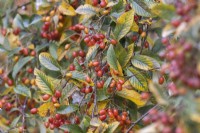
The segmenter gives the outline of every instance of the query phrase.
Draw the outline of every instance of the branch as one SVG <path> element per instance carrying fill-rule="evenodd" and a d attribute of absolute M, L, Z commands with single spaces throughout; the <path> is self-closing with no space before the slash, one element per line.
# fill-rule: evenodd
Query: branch
<path fill-rule="evenodd" d="M 159 106 L 158 105 L 157 103 L 155 106 L 150 109 L 138 119 L 134 122 L 132 124 L 126 132 L 127 133 L 139 122 L 146 116 L 148 115 L 150 110 L 155 108 Z"/>
<path fill-rule="evenodd" d="M 98 110 L 97 105 L 97 90 L 96 86 L 94 86 L 94 92 L 93 90 L 94 96 L 94 107 L 92 111 L 92 118 L 94 118 L 95 112 L 96 111 Z M 95 78 L 94 82 L 95 80 L 95 84 L 96 84 L 97 80 L 97 78 Z"/>

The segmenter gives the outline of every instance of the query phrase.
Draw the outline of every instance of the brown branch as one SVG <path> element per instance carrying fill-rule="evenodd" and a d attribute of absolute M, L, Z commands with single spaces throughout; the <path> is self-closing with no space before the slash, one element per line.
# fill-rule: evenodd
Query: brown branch
<path fill-rule="evenodd" d="M 146 116 L 148 115 L 150 110 L 158 107 L 158 104 L 155 105 L 155 106 L 150 109 L 138 119 L 134 122 L 132 124 L 126 132 L 127 133 L 139 122 Z"/>

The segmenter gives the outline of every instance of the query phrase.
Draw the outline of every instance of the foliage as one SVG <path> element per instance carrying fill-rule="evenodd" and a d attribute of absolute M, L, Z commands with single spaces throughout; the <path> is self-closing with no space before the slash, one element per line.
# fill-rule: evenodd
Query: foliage
<path fill-rule="evenodd" d="M 199 41 L 200 19 L 199 15 L 200 5 L 198 0 L 177 0 L 173 1 L 165 0 L 88 0 L 84 1 L 72 0 L 46 0 L 22 2 L 18 5 L 17 1 L 11 0 L 0 1 L 0 15 L 1 19 L 0 26 L 0 126 L 0 132 L 33 132 L 96 133 L 131 133 L 135 132 L 140 133 L 196 133 L 200 132 L 200 112 L 199 99 L 200 95 L 199 91 L 200 87 L 200 57 Z"/>

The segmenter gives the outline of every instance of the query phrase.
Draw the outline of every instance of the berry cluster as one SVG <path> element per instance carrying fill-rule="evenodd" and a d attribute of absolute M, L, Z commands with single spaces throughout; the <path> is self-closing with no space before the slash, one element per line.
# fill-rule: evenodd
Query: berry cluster
<path fill-rule="evenodd" d="M 57 90 L 54 92 L 54 96 L 50 96 L 49 94 L 44 94 L 42 97 L 43 100 L 46 101 L 50 99 L 51 97 L 51 101 L 55 104 L 54 105 L 56 108 L 61 106 L 60 105 L 58 101 L 61 96 L 62 96 L 61 91 Z"/>
<path fill-rule="evenodd" d="M 81 36 L 81 31 L 85 31 L 83 32 L 87 33 L 87 29 L 84 25 L 80 24 L 76 24 L 76 25 L 69 27 L 69 30 L 72 30 L 76 32 L 77 34 L 71 36 L 70 38 L 75 41 L 77 41 Z"/>
<path fill-rule="evenodd" d="M 42 20 L 44 23 L 42 27 L 41 36 L 43 38 L 45 38 L 49 40 L 59 40 L 60 36 L 58 29 L 63 27 L 63 16 L 61 15 L 59 15 L 59 21 L 57 27 L 57 29 L 55 25 L 56 24 L 54 24 L 52 19 L 55 14 L 55 10 L 52 10 L 49 14 L 49 16 L 43 17 Z"/>
<path fill-rule="evenodd" d="M 172 116 L 168 114 L 167 113 L 162 111 L 158 111 L 157 109 L 152 109 L 148 112 L 150 113 L 142 119 L 144 120 L 142 120 L 145 125 L 147 125 L 151 123 L 158 123 L 163 125 L 164 127 L 162 129 L 158 128 L 159 131 L 160 129 L 160 133 L 183 133 L 183 129 L 182 131 L 181 128 L 176 125 L 176 123 L 175 116 Z M 161 125 L 160 127 L 162 127 Z"/>
<path fill-rule="evenodd" d="M 92 0 L 92 5 L 96 7 L 99 6 L 102 8 L 104 8 L 108 5 L 107 4 L 106 0 L 100 0 L 102 1 L 96 0 Z"/>
<path fill-rule="evenodd" d="M 72 119 L 71 120 L 65 115 L 57 114 L 53 117 L 50 117 L 47 122 L 44 123 L 44 124 L 46 128 L 51 128 L 49 129 L 54 130 L 54 128 L 59 128 L 61 125 L 66 124 L 72 124 L 70 123 L 79 124 L 80 122 L 80 118 L 77 116 L 76 116 Z M 65 131 L 65 133 L 68 133 L 68 131 Z"/>
<path fill-rule="evenodd" d="M 180 41 L 175 44 L 167 45 L 165 53 L 164 52 L 162 56 L 164 56 L 170 63 L 166 65 L 163 66 L 161 70 L 162 73 L 169 72 L 169 76 L 174 80 L 178 80 L 185 84 L 186 85 L 192 88 L 199 88 L 200 86 L 200 75 L 198 72 L 196 61 L 197 60 L 193 54 L 191 53 L 195 53 L 195 49 L 193 49 L 193 45 L 191 43 L 184 41 L 186 40 L 181 39 Z"/>
<path fill-rule="evenodd" d="M 1 109 L 5 109 L 5 111 L 10 111 L 13 107 L 13 106 L 9 101 L 9 97 L 6 96 L 4 97 L 0 100 L 0 107 Z"/>
<path fill-rule="evenodd" d="M 106 118 L 115 119 L 120 122 L 120 124 L 122 127 L 126 125 L 130 125 L 131 123 L 130 119 L 129 118 L 128 113 L 124 111 L 125 112 L 122 112 L 120 116 L 118 109 L 113 109 L 109 108 L 111 109 L 103 109 L 99 111 L 99 119 L 102 121 L 106 120 Z"/>
<path fill-rule="evenodd" d="M 95 46 L 93 45 L 98 44 L 102 50 L 103 49 L 105 48 L 105 44 L 103 40 L 105 39 L 105 35 L 101 33 L 99 33 L 94 35 L 92 34 L 87 34 L 84 39 L 84 41 L 88 47 Z"/>
<path fill-rule="evenodd" d="M 116 88 L 117 91 L 121 91 L 122 89 L 122 85 L 123 85 L 125 81 L 121 79 L 117 80 L 119 81 L 112 80 L 110 84 L 109 83 L 109 87 L 107 91 L 109 92 L 107 93 L 112 93 Z"/>

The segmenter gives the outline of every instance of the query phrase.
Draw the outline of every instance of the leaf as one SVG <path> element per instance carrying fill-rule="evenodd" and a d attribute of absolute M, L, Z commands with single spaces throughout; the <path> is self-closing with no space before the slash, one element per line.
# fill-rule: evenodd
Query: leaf
<path fill-rule="evenodd" d="M 96 110 L 98 111 L 93 113 L 98 114 L 99 111 L 105 108 L 109 101 L 110 100 L 103 100 L 105 101 L 101 101 L 97 103 L 98 110 Z M 88 111 L 89 115 L 90 113 L 91 115 L 94 108 L 94 104 L 93 102 Z"/>
<path fill-rule="evenodd" d="M 25 86 L 21 85 L 17 85 L 14 89 L 15 93 L 25 96 L 32 98 L 31 97 L 31 93 L 30 89 Z"/>
<path fill-rule="evenodd" d="M 86 61 L 88 61 L 92 59 L 92 57 L 93 59 L 96 54 L 97 54 L 97 50 L 99 46 L 98 45 L 94 45 L 94 46 L 88 48 L 88 51 L 86 55 Z"/>
<path fill-rule="evenodd" d="M 139 93 L 133 90 L 129 90 L 129 89 L 124 88 L 120 91 L 117 91 L 116 93 L 117 95 L 126 99 L 128 99 L 133 102 L 138 106 L 144 106 L 145 105 L 147 101 L 141 99 L 141 97 Z"/>
<path fill-rule="evenodd" d="M 66 125 L 66 124 L 61 126 L 58 128 L 65 130 L 66 130 L 73 133 L 83 133 L 82 129 L 76 124 L 70 124 Z"/>
<path fill-rule="evenodd" d="M 86 117 L 85 115 L 80 124 L 81 129 L 82 127 L 83 132 L 86 132 L 88 127 L 90 126 L 90 122 L 91 118 L 90 117 L 86 115 Z"/>
<path fill-rule="evenodd" d="M 120 64 L 121 64 L 122 67 L 124 67 L 128 64 L 126 63 L 129 63 L 130 60 L 133 55 L 134 48 L 134 44 L 130 44 L 126 49 L 124 48 L 122 47 L 124 46 L 120 46 L 120 48 L 118 47 L 115 48 L 115 51 L 118 51 L 118 57 L 117 55 Z"/>
<path fill-rule="evenodd" d="M 70 78 L 75 79 L 79 81 L 90 85 L 92 86 L 95 84 L 93 82 L 89 83 L 88 84 L 85 80 L 87 76 L 88 75 L 82 72 L 76 71 L 73 71 L 69 73 L 72 73 L 72 77 Z"/>
<path fill-rule="evenodd" d="M 134 32 L 138 32 L 139 28 L 139 27 L 135 21 L 133 21 L 133 23 L 131 27 L 131 30 Z"/>
<path fill-rule="evenodd" d="M 47 76 L 46 74 L 41 71 L 37 69 L 34 70 L 34 74 L 36 77 L 36 83 L 37 85 L 43 93 L 47 93 L 48 94 L 53 95 L 53 93 L 54 89 L 55 89 L 53 80 L 52 78 Z"/>
<path fill-rule="evenodd" d="M 43 121 L 36 120 L 37 122 L 37 124 L 39 128 L 40 133 L 45 133 L 46 132 L 46 128 L 42 122 Z"/>
<path fill-rule="evenodd" d="M 145 70 L 151 70 L 158 69 L 160 68 L 160 64 L 154 59 L 148 56 L 144 55 L 136 55 L 136 57 L 135 55 L 131 61 L 133 65 L 134 66 L 140 69 Z"/>
<path fill-rule="evenodd" d="M 129 0 L 131 4 L 131 6 L 134 10 L 136 13 L 137 14 L 141 16 L 148 17 L 152 16 L 150 13 L 150 9 L 149 8 L 143 1 L 139 0 Z"/>
<path fill-rule="evenodd" d="M 162 18 L 162 19 L 171 20 L 174 15 L 175 9 L 173 5 L 161 4 L 157 4 L 159 5 L 155 5 L 152 9 L 152 11 L 151 9 L 152 13 Z"/>
<path fill-rule="evenodd" d="M 120 122 L 116 121 L 115 122 L 109 123 L 108 128 L 106 131 L 106 133 L 114 133 L 117 128 L 120 124 Z"/>
<path fill-rule="evenodd" d="M 18 28 L 23 29 L 24 28 L 23 21 L 20 15 L 18 14 L 17 14 L 14 19 L 13 22 L 13 26 L 14 28 Z"/>
<path fill-rule="evenodd" d="M 82 66 L 79 64 L 78 59 L 75 58 L 73 62 L 74 66 L 75 66 L 75 70 L 79 70 L 78 71 L 82 70 Z"/>
<path fill-rule="evenodd" d="M 75 16 L 76 14 L 76 13 L 73 7 L 64 0 L 62 0 L 62 2 L 58 8 L 58 9 L 62 14 L 71 16 Z"/>
<path fill-rule="evenodd" d="M 111 68 L 116 70 L 121 74 L 119 75 L 123 75 L 121 66 L 120 65 L 117 59 L 115 52 L 113 48 L 113 45 L 110 45 L 107 52 L 107 61 Z"/>
<path fill-rule="evenodd" d="M 18 73 L 22 68 L 23 66 L 33 59 L 33 57 L 28 57 L 30 56 L 23 58 L 22 58 L 15 64 L 13 68 L 12 76 L 15 80 L 15 78 Z"/>
<path fill-rule="evenodd" d="M 125 36 L 130 30 L 133 23 L 133 19 L 134 11 L 132 10 L 129 11 L 124 13 L 117 19 L 117 23 L 114 31 L 114 35 L 117 40 L 119 40 Z"/>
<path fill-rule="evenodd" d="M 129 80 L 132 86 L 136 89 L 142 91 L 147 91 L 148 90 L 148 86 L 146 78 L 138 71 L 137 70 L 133 68 L 129 68 L 127 71 L 127 76 L 131 76 L 131 78 Z"/>
<path fill-rule="evenodd" d="M 107 93 L 108 86 L 109 86 L 112 79 L 112 77 L 109 77 L 105 82 L 103 88 L 99 90 L 98 88 L 97 93 L 97 101 L 102 101 L 109 98 L 109 95 Z"/>
<path fill-rule="evenodd" d="M 55 71 L 59 71 L 60 69 L 60 67 L 58 63 L 49 53 L 43 52 L 44 53 L 40 53 L 39 58 L 40 63 L 48 69 L 51 70 Z"/>
<path fill-rule="evenodd" d="M 69 114 L 76 111 L 77 109 L 78 111 L 78 106 L 76 105 L 64 105 L 62 106 L 57 109 L 57 113 L 62 114 Z"/>
<path fill-rule="evenodd" d="M 19 116 L 13 119 L 11 125 L 10 123 L 10 127 L 16 127 L 16 126 L 19 121 L 21 117 L 21 115 L 19 115 Z"/>
<path fill-rule="evenodd" d="M 92 6 L 88 4 L 83 5 L 79 6 L 76 10 L 76 13 L 86 15 L 95 15 L 97 13 L 95 8 Z"/>
<path fill-rule="evenodd" d="M 45 102 L 47 103 L 43 103 L 38 109 L 38 114 L 42 117 L 48 116 L 46 115 L 48 114 L 53 115 L 53 113 L 54 115 L 56 110 L 53 103 L 51 102 Z"/>

